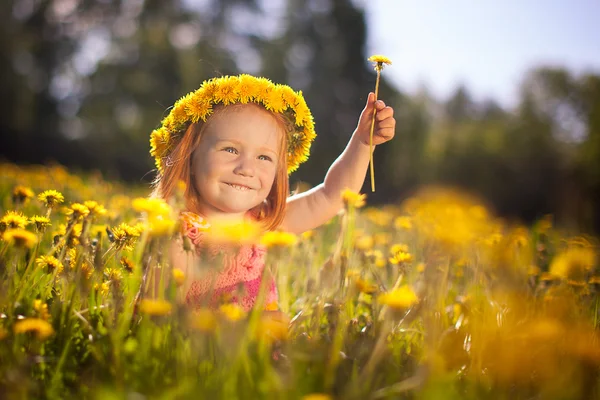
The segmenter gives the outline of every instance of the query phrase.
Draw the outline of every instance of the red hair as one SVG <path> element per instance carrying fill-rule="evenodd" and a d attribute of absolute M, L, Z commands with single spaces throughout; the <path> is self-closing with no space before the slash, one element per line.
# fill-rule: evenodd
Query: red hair
<path fill-rule="evenodd" d="M 164 163 L 163 173 L 158 175 L 153 183 L 154 189 L 151 196 L 161 198 L 169 201 L 176 192 L 178 183 L 182 181 L 185 185 L 185 205 L 188 210 L 198 213 L 198 199 L 200 195 L 196 189 L 191 174 L 192 154 L 200 143 L 211 121 L 214 117 L 241 107 L 255 107 L 262 112 L 266 112 L 274 118 L 280 128 L 282 135 L 280 142 L 275 178 L 270 192 L 263 203 L 250 210 L 251 214 L 264 226 L 265 230 L 275 230 L 282 222 L 284 217 L 289 189 L 289 181 L 287 173 L 287 134 L 292 127 L 290 122 L 281 114 L 270 112 L 260 105 L 252 103 L 244 104 L 237 104 L 216 107 L 206 122 L 193 123 L 187 129 L 181 139 L 170 153 Z"/>

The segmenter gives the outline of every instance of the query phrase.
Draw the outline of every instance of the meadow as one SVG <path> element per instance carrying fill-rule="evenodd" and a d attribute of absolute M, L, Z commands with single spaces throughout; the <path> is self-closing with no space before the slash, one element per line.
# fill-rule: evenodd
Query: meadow
<path fill-rule="evenodd" d="M 168 265 L 167 243 L 180 233 L 177 215 L 182 203 L 176 198 L 172 204 L 147 199 L 150 189 L 106 181 L 98 174 L 78 174 L 59 166 L 19 166 L 0 163 L 0 392 L 5 399 L 52 399 L 75 398 L 106 399 L 223 399 L 600 399 L 600 345 L 598 331 L 600 276 L 597 238 L 556 228 L 549 215 L 528 226 L 496 217 L 483 201 L 452 188 L 424 188 L 398 204 L 371 208 L 364 196 L 345 192 L 345 210 L 323 227 L 295 236 L 280 232 L 259 237 L 250 227 L 225 227 L 214 236 L 237 241 L 259 241 L 269 248 L 266 272 L 277 277 L 280 314 L 245 311 L 224 299 L 220 308 L 191 308 L 181 303 L 177 294 L 188 278 L 179 266 Z"/>

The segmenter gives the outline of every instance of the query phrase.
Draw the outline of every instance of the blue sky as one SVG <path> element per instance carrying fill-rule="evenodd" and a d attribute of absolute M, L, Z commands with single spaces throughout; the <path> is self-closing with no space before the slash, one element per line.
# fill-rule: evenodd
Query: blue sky
<path fill-rule="evenodd" d="M 362 2 L 366 11 L 369 34 L 368 54 L 386 54 L 394 63 L 382 72 L 398 88 L 412 92 L 424 85 L 438 98 L 446 98 L 459 83 L 464 83 L 478 100 L 491 97 L 508 106 L 514 105 L 519 84 L 527 70 L 534 65 L 564 66 L 576 73 L 592 70 L 600 73 L 600 0 L 496 0 L 370 0 Z"/>

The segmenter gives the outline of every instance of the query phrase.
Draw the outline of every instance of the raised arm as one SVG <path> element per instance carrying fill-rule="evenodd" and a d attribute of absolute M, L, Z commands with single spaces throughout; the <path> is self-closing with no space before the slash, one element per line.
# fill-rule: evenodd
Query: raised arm
<path fill-rule="evenodd" d="M 280 229 L 294 233 L 300 233 L 318 227 L 336 215 L 343 205 L 341 194 L 345 188 L 358 192 L 363 185 L 369 162 L 370 155 L 369 148 L 369 136 L 374 104 L 377 110 L 373 141 L 374 145 L 383 143 L 393 138 L 396 123 L 393 114 L 393 109 L 380 100 L 374 103 L 374 93 L 369 93 L 367 103 L 360 116 L 358 124 L 346 148 L 330 167 L 325 177 L 324 182 L 308 191 L 297 195 L 292 196 L 288 199 L 286 215 Z"/>

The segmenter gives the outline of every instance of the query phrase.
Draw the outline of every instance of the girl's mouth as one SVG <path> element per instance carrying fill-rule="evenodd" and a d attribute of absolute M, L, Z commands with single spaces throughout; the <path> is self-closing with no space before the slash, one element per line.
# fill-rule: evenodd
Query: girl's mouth
<path fill-rule="evenodd" d="M 251 189 L 252 188 L 243 185 L 239 185 L 235 184 L 227 183 L 227 185 L 241 191 L 246 191 Z"/>

